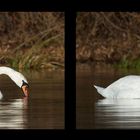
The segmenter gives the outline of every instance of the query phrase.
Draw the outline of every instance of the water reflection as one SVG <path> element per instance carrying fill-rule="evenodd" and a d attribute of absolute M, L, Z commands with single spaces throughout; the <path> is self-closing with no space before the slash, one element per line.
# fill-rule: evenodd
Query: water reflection
<path fill-rule="evenodd" d="M 26 128 L 27 121 L 27 117 L 26 115 L 28 100 L 27 98 L 22 98 L 24 99 L 17 99 L 1 100 L 0 103 L 0 128 L 3 129 L 8 129 L 6 128 L 11 129 L 9 128 L 16 129 L 21 129 Z"/>
<path fill-rule="evenodd" d="M 97 102 L 95 107 L 96 111 L 95 115 L 96 119 L 96 128 L 121 128 L 125 129 L 134 128 L 140 128 L 140 99 L 102 99 Z M 102 114 L 104 115 L 101 115 Z"/>

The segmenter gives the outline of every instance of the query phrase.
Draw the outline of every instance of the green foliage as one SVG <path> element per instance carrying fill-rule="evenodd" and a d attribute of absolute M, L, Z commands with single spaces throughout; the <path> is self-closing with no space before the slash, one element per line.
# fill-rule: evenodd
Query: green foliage
<path fill-rule="evenodd" d="M 133 60 L 123 59 L 119 62 L 120 63 L 114 64 L 114 65 L 119 68 L 123 68 L 127 69 L 131 68 L 130 69 L 136 68 L 134 69 L 139 69 L 140 67 L 140 59 Z"/>

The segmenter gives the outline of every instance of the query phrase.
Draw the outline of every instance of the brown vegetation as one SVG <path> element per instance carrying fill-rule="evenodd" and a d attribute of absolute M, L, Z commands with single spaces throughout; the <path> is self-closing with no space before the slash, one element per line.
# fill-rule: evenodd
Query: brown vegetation
<path fill-rule="evenodd" d="M 77 61 L 83 62 L 88 61 L 98 62 L 115 63 L 125 62 L 125 60 L 134 61 L 139 59 L 140 57 L 140 13 L 138 12 L 79 12 L 77 13 L 76 24 L 77 24 L 76 29 L 76 52 L 77 50 L 76 57 Z"/>
<path fill-rule="evenodd" d="M 1 37 L 0 42 L 0 64 L 2 65 L 6 65 L 14 67 L 23 68 L 53 68 L 64 67 L 64 13 L 60 12 L 0 12 L 0 33 Z"/>

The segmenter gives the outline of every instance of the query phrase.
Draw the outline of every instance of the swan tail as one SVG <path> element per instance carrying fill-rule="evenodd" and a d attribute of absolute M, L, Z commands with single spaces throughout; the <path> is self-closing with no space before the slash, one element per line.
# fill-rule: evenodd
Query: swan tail
<path fill-rule="evenodd" d="M 99 94 L 100 94 L 104 97 L 105 97 L 104 94 L 104 90 L 105 88 L 98 86 L 94 85 L 94 86 Z"/>

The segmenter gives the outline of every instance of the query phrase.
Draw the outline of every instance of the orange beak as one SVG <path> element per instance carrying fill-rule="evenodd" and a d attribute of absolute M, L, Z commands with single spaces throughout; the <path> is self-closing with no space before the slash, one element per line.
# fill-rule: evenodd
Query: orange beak
<path fill-rule="evenodd" d="M 27 85 L 23 85 L 22 88 L 22 90 L 25 96 L 27 97 L 29 94 L 29 89 Z"/>

